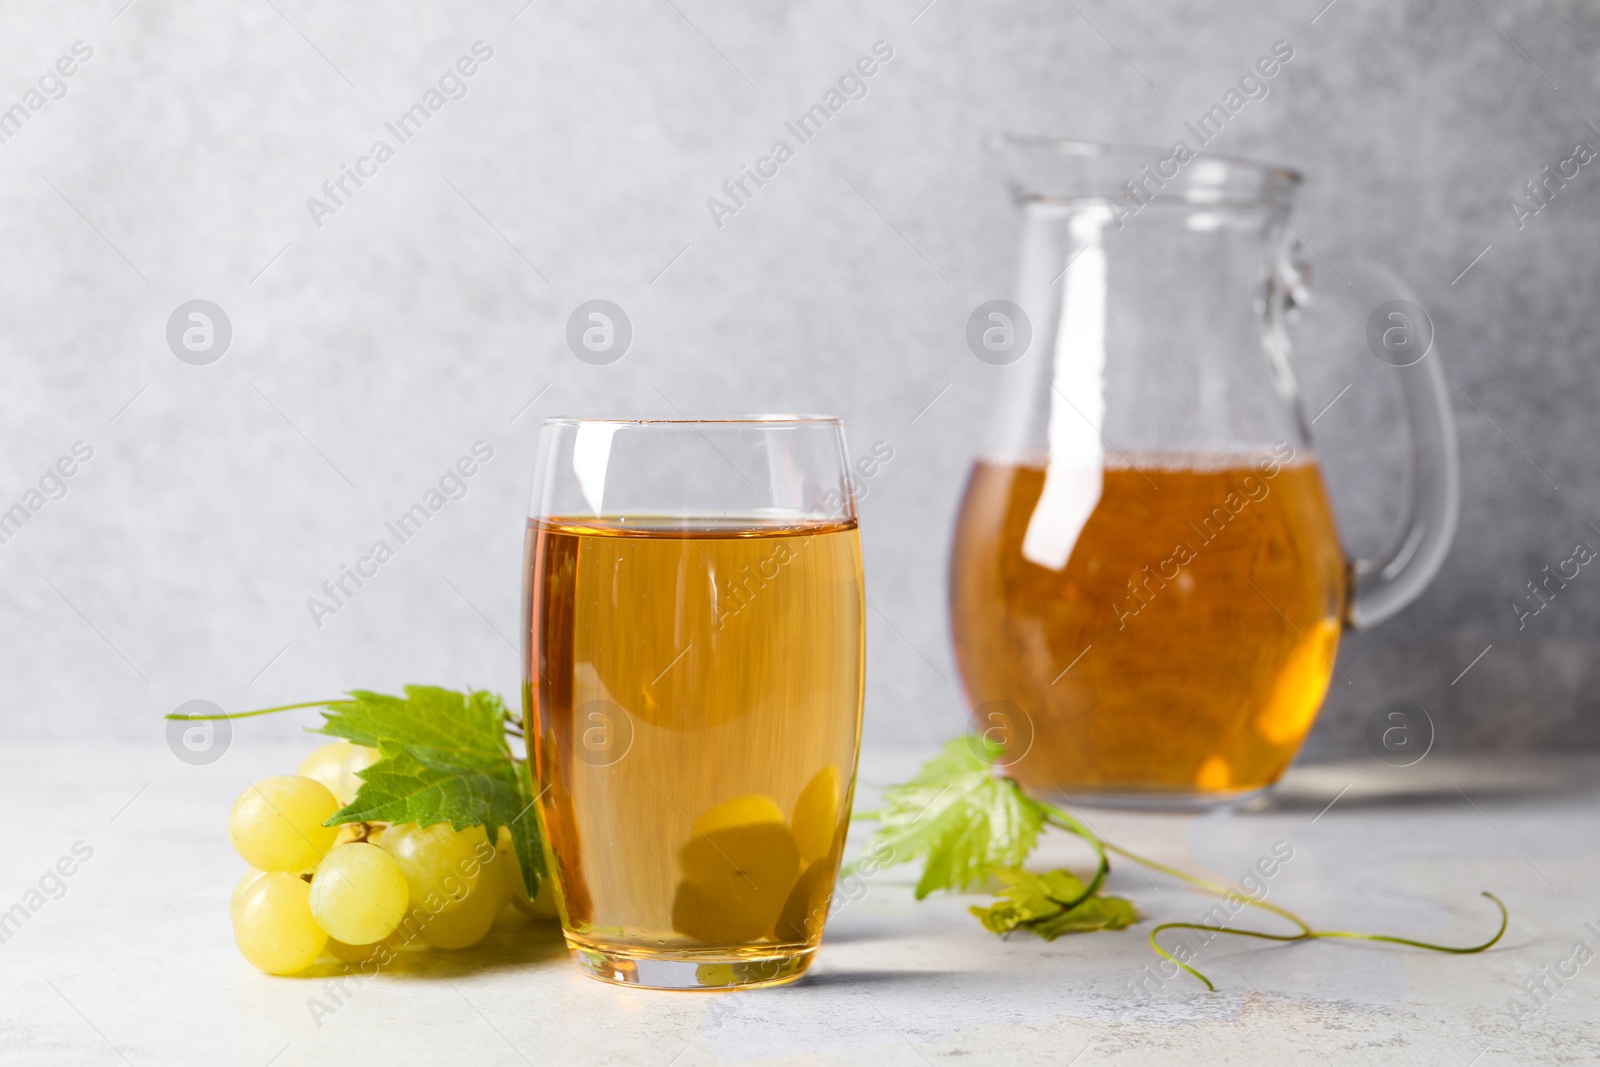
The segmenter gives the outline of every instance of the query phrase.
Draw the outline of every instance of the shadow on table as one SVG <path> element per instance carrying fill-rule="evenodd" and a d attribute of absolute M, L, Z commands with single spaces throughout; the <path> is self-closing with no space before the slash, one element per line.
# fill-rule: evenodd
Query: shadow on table
<path fill-rule="evenodd" d="M 824 934 L 823 945 L 828 946 L 877 941 L 902 935 L 882 927 L 862 925 L 850 926 L 827 926 Z M 834 921 L 830 918 L 830 923 Z"/>
<path fill-rule="evenodd" d="M 376 969 L 383 975 L 398 978 L 448 979 L 507 970 L 522 969 L 535 964 L 564 962 L 568 955 L 559 922 L 539 921 L 516 916 L 501 920 L 481 942 L 467 949 L 447 950 L 419 946 L 399 950 L 392 960 Z M 344 964 L 325 957 L 323 961 L 296 976 L 317 979 L 353 973 L 373 974 L 374 964 Z"/>
<path fill-rule="evenodd" d="M 1339 809 L 1460 804 L 1464 799 L 1474 802 L 1593 795 L 1600 789 L 1600 756 L 1538 755 L 1509 755 L 1498 757 L 1433 756 L 1406 767 L 1392 767 L 1374 759 L 1293 767 L 1269 796 L 1248 810 L 1271 812 L 1320 812 L 1336 801 Z"/>
<path fill-rule="evenodd" d="M 912 984 L 918 982 L 947 980 L 951 977 L 971 973 L 946 970 L 909 970 L 903 971 L 881 970 L 829 970 L 810 972 L 799 981 L 792 988 L 862 987 Z"/>

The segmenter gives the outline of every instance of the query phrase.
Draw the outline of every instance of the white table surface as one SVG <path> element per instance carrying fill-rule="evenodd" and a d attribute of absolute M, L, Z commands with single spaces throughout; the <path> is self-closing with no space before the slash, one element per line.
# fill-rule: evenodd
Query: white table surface
<path fill-rule="evenodd" d="M 1277 840 L 1290 843 L 1295 856 L 1270 883 L 1271 898 L 1329 929 L 1374 929 L 1467 944 L 1484 936 L 1496 918 L 1479 889 L 1497 891 L 1513 912 L 1508 936 L 1490 953 L 1459 957 L 1354 943 L 1277 944 L 1218 937 L 1198 959 L 1219 987 L 1211 994 L 1183 976 L 1136 997 L 1129 986 L 1157 961 L 1145 942 L 1150 920 L 1123 933 L 997 940 L 965 912 L 975 898 L 911 899 L 911 868 L 884 873 L 832 919 L 811 976 L 789 988 L 727 995 L 620 990 L 579 975 L 550 925 L 504 924 L 474 951 L 418 955 L 351 990 L 332 1015 L 314 1020 L 308 1001 L 333 1002 L 325 979 L 266 977 L 247 966 L 232 945 L 226 901 L 242 866 L 225 839 L 227 807 L 248 780 L 292 769 L 301 751 L 235 741 L 232 750 L 210 767 L 187 767 L 162 747 L 9 746 L 0 753 L 0 799 L 5 805 L 0 911 L 10 907 L 80 840 L 94 853 L 0 950 L 0 1064 L 453 1064 L 960 1063 L 1329 1063 L 1482 1064 L 1589 1061 L 1600 1055 L 1600 958 L 1586 964 L 1520 1025 L 1508 1005 L 1523 983 L 1566 960 L 1579 939 L 1600 953 L 1600 759 L 1455 761 L 1436 756 L 1403 771 L 1368 761 L 1292 771 L 1271 809 L 1249 815 L 1182 816 L 1088 813 L 1102 832 L 1136 851 L 1236 878 Z M 1199 920 L 1211 902 L 1120 863 L 1110 882 L 1153 918 Z M 923 753 L 867 753 L 860 802 L 870 802 L 876 785 L 901 779 Z M 1034 864 L 1083 863 L 1071 838 L 1051 834 Z"/>

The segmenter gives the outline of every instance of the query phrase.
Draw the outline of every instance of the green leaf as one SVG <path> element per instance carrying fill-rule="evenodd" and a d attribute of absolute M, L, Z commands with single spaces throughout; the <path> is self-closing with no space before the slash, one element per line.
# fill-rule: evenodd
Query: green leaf
<path fill-rule="evenodd" d="M 377 821 L 428 825 L 446 821 L 457 829 L 483 824 L 488 831 L 497 813 L 509 811 L 496 826 L 504 824 L 520 810 L 521 795 L 509 757 L 497 762 L 474 762 L 458 757 L 446 757 L 440 749 L 427 750 L 429 758 L 419 757 L 417 750 L 380 738 L 377 745 L 381 759 L 362 773 L 363 783 L 352 804 L 338 812 L 329 822 Z"/>
<path fill-rule="evenodd" d="M 969 909 L 992 933 L 1003 934 L 1022 927 L 1048 940 L 1070 933 L 1123 929 L 1139 919 L 1133 903 L 1121 898 L 1084 895 L 1088 887 L 1069 871 L 1062 869 L 1039 874 L 1014 868 L 996 872 L 996 876 L 1004 885 L 998 901 L 989 907 L 974 906 Z"/>
<path fill-rule="evenodd" d="M 987 908 L 974 906 L 970 909 L 991 932 L 1003 934 L 1021 925 L 1060 914 L 1066 905 L 1082 897 L 1085 885 L 1068 870 L 1058 870 L 1038 875 L 1018 868 L 996 871 L 996 878 L 1003 884 L 999 901 Z"/>
<path fill-rule="evenodd" d="M 534 794 L 525 767 L 515 760 L 506 739 L 507 710 L 499 696 L 485 691 L 462 692 L 427 686 L 406 686 L 404 698 L 355 689 L 347 700 L 328 705 L 320 732 L 378 749 L 381 758 L 360 774 L 363 783 L 353 802 L 328 820 L 328 825 L 360 821 L 411 822 L 424 826 L 446 821 L 456 830 L 482 824 L 490 841 L 496 841 L 499 827 L 508 826 L 528 897 L 536 895 L 544 866 L 537 819 L 532 810 Z"/>
<path fill-rule="evenodd" d="M 1292 911 L 1104 841 L 1082 820 L 1057 807 L 1028 797 L 1013 779 L 996 776 L 993 766 L 1003 749 L 986 738 L 971 734 L 949 741 L 938 756 L 924 764 L 910 782 L 884 790 L 882 808 L 852 817 L 879 822 L 866 857 L 851 864 L 848 871 L 861 870 L 869 860 L 893 865 L 924 858 L 925 866 L 915 892 L 919 899 L 936 889 L 965 889 L 994 878 L 1002 882 L 999 901 L 969 909 L 988 929 L 1000 935 L 1021 927 L 1050 941 L 1067 933 L 1125 929 L 1141 918 L 1131 901 L 1099 894 L 1109 870 L 1108 851 L 1223 899 L 1237 899 L 1290 921 L 1297 929 L 1287 934 L 1225 927 L 1219 932 L 1280 942 L 1327 938 L 1355 939 L 1389 943 L 1454 954 L 1480 953 L 1497 944 L 1508 927 L 1508 912 L 1497 896 L 1484 892 L 1500 911 L 1500 928 L 1484 942 L 1466 946 L 1441 945 L 1397 936 L 1348 931 L 1317 931 Z M 1036 874 L 1020 868 L 1046 824 L 1070 832 L 1093 848 L 1100 862 L 1088 884 L 1065 869 Z M 1157 936 L 1169 929 L 1203 929 L 1189 921 L 1158 923 L 1149 933 L 1150 946 L 1160 955 L 1214 990 L 1209 978 L 1162 947 Z"/>
<path fill-rule="evenodd" d="M 986 883 L 997 870 L 1019 866 L 1034 846 L 1047 812 L 1043 805 L 1026 796 L 1012 779 L 995 776 L 992 764 L 1000 749 L 991 742 L 974 734 L 948 741 L 939 755 L 925 763 L 908 783 L 886 789 L 880 809 L 874 814 L 880 824 L 869 847 L 870 855 L 890 855 L 896 864 L 923 858 L 926 864 L 914 894 L 919 900 L 937 889 L 964 890 Z"/>
<path fill-rule="evenodd" d="M 503 732 L 508 713 L 499 695 L 484 691 L 463 692 L 428 686 L 406 686 L 404 698 L 362 690 L 351 690 L 348 699 L 329 705 L 321 732 L 374 748 L 383 740 L 411 747 L 450 753 L 471 752 L 476 758 L 508 760 L 512 757 Z"/>
<path fill-rule="evenodd" d="M 519 790 L 519 813 L 506 823 L 511 831 L 513 848 L 522 875 L 525 896 L 530 900 L 537 896 L 541 879 L 547 875 L 537 816 L 533 809 L 538 796 L 530 776 L 531 764 L 526 763 L 515 767 L 515 775 Z"/>
<path fill-rule="evenodd" d="M 1120 930 L 1131 926 L 1140 919 L 1135 904 L 1125 898 L 1104 896 L 1092 896 L 1077 906 L 1062 911 L 1057 915 L 1026 924 L 1029 930 L 1047 940 L 1053 940 L 1063 934 L 1109 930 Z"/>

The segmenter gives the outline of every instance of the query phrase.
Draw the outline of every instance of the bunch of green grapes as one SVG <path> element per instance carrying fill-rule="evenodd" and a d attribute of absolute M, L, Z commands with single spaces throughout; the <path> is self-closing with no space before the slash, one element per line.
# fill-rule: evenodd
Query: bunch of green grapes
<path fill-rule="evenodd" d="M 234 847 L 251 867 L 234 888 L 230 912 L 237 946 L 250 964 L 270 974 L 293 974 L 313 965 L 325 952 L 346 963 L 388 962 L 396 951 L 408 948 L 464 949 L 480 941 L 509 904 L 540 919 L 554 916 L 547 882 L 534 902 L 526 900 L 507 829 L 491 845 L 482 825 L 458 831 L 445 822 L 424 827 L 414 824 L 356 823 L 328 826 L 326 821 L 353 799 L 361 784 L 359 773 L 380 758 L 376 750 L 340 740 L 323 746 L 304 759 L 296 774 L 263 779 L 244 790 L 232 808 L 228 832 Z"/>

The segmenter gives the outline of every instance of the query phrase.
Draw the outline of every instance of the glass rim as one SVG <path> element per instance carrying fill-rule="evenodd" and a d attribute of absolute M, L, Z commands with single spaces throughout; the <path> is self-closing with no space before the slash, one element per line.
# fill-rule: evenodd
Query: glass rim
<path fill-rule="evenodd" d="M 985 148 L 995 151 L 1011 148 L 1070 156 L 1104 158 L 1118 156 L 1130 156 L 1142 158 L 1160 157 L 1170 153 L 1172 149 L 1143 144 L 1099 142 L 1003 130 L 988 135 L 984 140 Z M 1304 173 L 1294 167 L 1244 156 L 1195 151 L 1192 158 L 1215 162 L 1235 170 L 1250 170 L 1297 187 L 1304 182 Z"/>
<path fill-rule="evenodd" d="M 672 415 L 620 415 L 552 416 L 542 419 L 541 426 L 616 425 L 623 426 L 684 425 L 688 426 L 747 425 L 843 426 L 842 417 L 807 413 L 735 414 L 687 414 L 677 413 Z"/>

